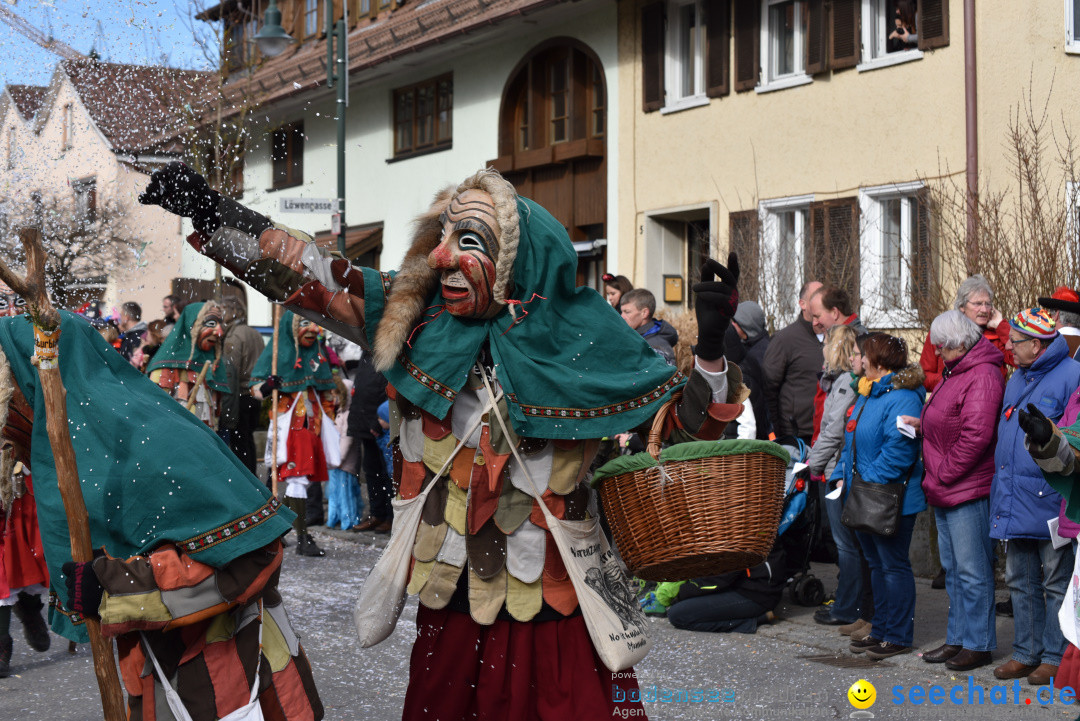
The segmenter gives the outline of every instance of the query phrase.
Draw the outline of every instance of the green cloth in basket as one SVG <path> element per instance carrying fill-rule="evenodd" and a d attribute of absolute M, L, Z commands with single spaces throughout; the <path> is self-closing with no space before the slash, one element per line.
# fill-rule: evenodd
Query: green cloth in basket
<path fill-rule="evenodd" d="M 724 456 L 760 452 L 768 453 L 780 459 L 787 465 L 790 461 L 789 453 L 780 445 L 770 441 L 739 440 L 697 441 L 677 444 L 664 449 L 660 453 L 659 462 L 647 453 L 640 453 L 628 456 L 620 456 L 601 466 L 595 473 L 591 483 L 594 488 L 607 478 L 673 461 L 684 461 L 710 457 Z"/>

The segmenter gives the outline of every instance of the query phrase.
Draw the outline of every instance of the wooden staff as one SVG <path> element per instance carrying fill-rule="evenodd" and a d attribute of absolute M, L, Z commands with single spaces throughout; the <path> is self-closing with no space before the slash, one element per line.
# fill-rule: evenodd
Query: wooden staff
<path fill-rule="evenodd" d="M 272 438 L 272 457 L 271 468 L 272 494 L 277 497 L 279 477 L 277 460 L 278 438 L 277 409 L 280 392 L 275 387 L 272 391 L 272 404 L 270 414 L 270 419 Z M 271 375 L 276 376 L 278 369 L 279 331 L 281 312 L 281 305 L 273 304 L 273 325 L 271 369 Z"/>
<path fill-rule="evenodd" d="M 204 384 L 205 379 L 212 364 L 212 361 L 206 361 L 203 367 L 197 377 L 191 389 L 191 394 L 186 403 L 186 408 L 189 412 L 193 409 L 197 401 L 198 390 L 200 386 Z M 207 393 L 209 396 L 209 389 L 207 388 Z"/>
<path fill-rule="evenodd" d="M 61 318 L 48 296 L 45 283 L 45 253 L 38 229 L 24 228 L 18 232 L 27 257 L 25 278 L 15 275 L 4 261 L 0 259 L 0 278 L 27 302 L 30 317 L 35 327 L 35 356 L 30 360 L 37 366 L 45 403 L 47 431 L 54 459 L 58 483 L 68 521 L 72 559 L 77 562 L 93 561 L 92 546 L 88 515 L 81 491 L 75 455 L 70 437 L 66 403 L 66 393 L 60 373 L 57 352 Z M 89 636 L 104 714 L 105 721 L 124 721 L 126 714 L 123 693 L 117 672 L 112 641 L 104 638 L 101 632 L 99 619 L 86 616 L 85 621 Z"/>

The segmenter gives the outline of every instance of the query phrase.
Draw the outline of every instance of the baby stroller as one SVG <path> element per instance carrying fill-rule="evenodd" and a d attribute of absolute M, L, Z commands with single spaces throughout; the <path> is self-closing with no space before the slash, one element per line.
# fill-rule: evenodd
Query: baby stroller
<path fill-rule="evenodd" d="M 780 444 L 789 452 L 791 459 L 787 468 L 785 494 L 782 514 L 778 531 L 788 562 L 789 586 L 793 602 L 803 606 L 813 607 L 821 604 L 825 596 L 823 583 L 810 572 L 809 566 L 811 550 L 820 532 L 817 521 L 818 515 L 817 509 L 818 501 L 816 494 L 809 492 L 810 477 L 808 468 L 804 465 L 796 472 L 796 464 L 804 464 L 810 449 L 800 440 L 792 438 L 792 445 Z"/>

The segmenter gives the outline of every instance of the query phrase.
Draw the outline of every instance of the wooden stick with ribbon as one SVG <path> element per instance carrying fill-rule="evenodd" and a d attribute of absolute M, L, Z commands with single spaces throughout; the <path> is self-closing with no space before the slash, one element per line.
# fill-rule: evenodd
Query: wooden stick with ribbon
<path fill-rule="evenodd" d="M 46 256 L 38 229 L 24 228 L 19 231 L 19 237 L 26 254 L 26 274 L 23 278 L 17 275 L 0 259 L 0 278 L 26 301 L 35 336 L 35 355 L 31 360 L 37 367 L 45 403 L 46 416 L 45 421 L 56 469 L 58 484 L 68 522 L 72 559 L 77 562 L 89 562 L 93 560 L 91 536 L 88 515 L 80 486 L 75 454 L 69 432 L 65 390 L 60 373 L 58 351 L 60 332 L 60 316 L 48 296 L 45 281 Z M 112 642 L 102 636 L 99 619 L 86 617 L 85 622 L 89 635 L 105 721 L 123 721 L 126 717 L 123 693 L 118 676 Z"/>
<path fill-rule="evenodd" d="M 277 411 L 279 396 L 279 390 L 275 387 L 272 391 L 271 409 L 269 413 L 272 437 L 272 456 L 271 469 L 272 493 L 276 498 L 278 491 L 279 476 L 277 460 L 278 442 L 278 434 Z M 271 376 L 276 376 L 278 371 L 279 329 L 281 314 L 281 305 L 273 304 L 273 325 L 271 371 Z"/>

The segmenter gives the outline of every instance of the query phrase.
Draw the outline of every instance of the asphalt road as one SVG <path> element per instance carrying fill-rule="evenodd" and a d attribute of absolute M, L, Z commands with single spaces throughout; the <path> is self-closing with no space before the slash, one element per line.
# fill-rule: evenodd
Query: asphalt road
<path fill-rule="evenodd" d="M 1075 719 L 1080 711 L 1078 704 L 1063 705 L 1056 694 L 1053 704 L 1041 705 L 1032 688 L 996 682 L 989 667 L 977 670 L 971 679 L 922 662 L 915 653 L 855 669 L 822 662 L 845 663 L 854 658 L 844 650 L 847 642 L 833 629 L 813 624 L 810 609 L 792 605 L 786 598 L 778 612 L 785 620 L 760 629 L 756 635 L 691 633 L 673 629 L 664 619 L 653 619 L 654 649 L 637 670 L 642 692 L 684 700 L 646 702 L 648 718 L 664 720 L 733 719 L 741 720 L 870 718 L 856 713 L 846 694 L 853 683 L 863 677 L 876 687 L 877 701 L 867 710 L 877 719 Z M 393 636 L 373 649 L 359 649 L 352 627 L 352 609 L 363 579 L 377 558 L 386 537 L 314 530 L 328 555 L 321 559 L 301 558 L 288 548 L 281 586 L 290 615 L 310 656 L 328 719 L 387 721 L 399 718 L 408 678 L 408 655 L 415 629 L 415 600 L 410 601 Z M 58 721 L 78 721 L 101 718 L 91 658 L 85 645 L 69 656 L 66 641 L 54 636 L 53 649 L 41 655 L 28 650 L 15 619 L 11 628 L 15 636 L 14 677 L 0 680 L 0 720 L 46 719 Z M 945 592 L 931 589 L 928 581 L 919 580 L 915 644 L 925 650 L 942 643 L 947 609 Z M 999 657 L 1006 658 L 1011 642 L 1011 619 L 999 619 Z M 915 706 L 907 699 L 913 686 L 931 693 L 934 685 L 942 687 L 936 706 L 929 698 Z M 833 583 L 826 566 L 814 566 L 830 591 Z M 900 686 L 904 704 L 894 704 Z M 981 688 L 983 705 L 967 703 L 979 698 Z"/>

